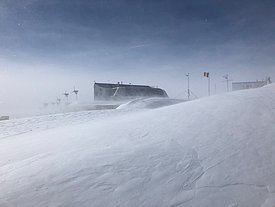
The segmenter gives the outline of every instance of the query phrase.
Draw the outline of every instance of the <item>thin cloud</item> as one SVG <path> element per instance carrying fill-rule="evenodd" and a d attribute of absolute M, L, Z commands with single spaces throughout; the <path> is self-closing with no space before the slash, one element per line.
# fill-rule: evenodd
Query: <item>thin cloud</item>
<path fill-rule="evenodd" d="M 148 47 L 153 44 L 139 44 L 137 45 L 131 46 L 130 49 L 141 48 Z"/>

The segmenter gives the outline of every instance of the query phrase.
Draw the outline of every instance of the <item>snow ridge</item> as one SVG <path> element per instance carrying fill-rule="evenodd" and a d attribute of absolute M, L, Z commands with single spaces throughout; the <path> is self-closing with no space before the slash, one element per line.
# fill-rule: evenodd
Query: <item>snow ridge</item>
<path fill-rule="evenodd" d="M 0 206 L 106 206 L 135 207 L 150 206 L 218 207 L 222 206 L 233 207 L 273 207 L 275 203 L 275 127 L 275 85 L 270 85 L 263 88 L 224 94 L 149 110 L 125 110 L 121 109 L 101 112 L 81 112 L 69 114 L 63 119 L 55 118 L 56 122 L 48 120 L 49 125 L 54 126 L 17 135 L 16 126 L 9 126 L 10 136 L 0 140 Z M 30 118 L 26 127 L 35 128 Z"/>

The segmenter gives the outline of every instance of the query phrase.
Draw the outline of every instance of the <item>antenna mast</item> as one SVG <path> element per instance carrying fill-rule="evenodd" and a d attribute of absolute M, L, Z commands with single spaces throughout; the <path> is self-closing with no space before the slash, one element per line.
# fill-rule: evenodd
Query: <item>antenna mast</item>
<path fill-rule="evenodd" d="M 188 100 L 190 100 L 190 75 L 188 72 L 186 75 L 187 79 L 187 83 L 188 91 L 187 90 L 188 94 Z"/>
<path fill-rule="evenodd" d="M 74 89 L 72 92 L 73 93 L 75 93 L 76 99 L 77 101 L 78 99 L 78 93 L 79 91 L 75 89 L 75 86 Z"/>
<path fill-rule="evenodd" d="M 227 75 L 222 76 L 225 80 L 226 81 L 227 91 L 228 93 L 229 91 L 229 81 L 233 81 L 231 80 L 229 80 L 229 74 L 225 74 Z"/>
<path fill-rule="evenodd" d="M 66 98 L 68 104 L 68 98 L 69 94 L 66 90 L 63 94 Z"/>

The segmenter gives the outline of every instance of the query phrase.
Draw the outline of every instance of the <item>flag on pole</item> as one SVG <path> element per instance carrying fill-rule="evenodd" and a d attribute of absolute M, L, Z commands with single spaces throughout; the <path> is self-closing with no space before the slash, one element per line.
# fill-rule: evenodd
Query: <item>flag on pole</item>
<path fill-rule="evenodd" d="M 208 93 L 210 97 L 210 81 L 209 72 L 204 72 L 203 76 L 208 78 Z"/>
<path fill-rule="evenodd" d="M 203 76 L 208 78 L 209 76 L 209 72 L 204 72 Z"/>

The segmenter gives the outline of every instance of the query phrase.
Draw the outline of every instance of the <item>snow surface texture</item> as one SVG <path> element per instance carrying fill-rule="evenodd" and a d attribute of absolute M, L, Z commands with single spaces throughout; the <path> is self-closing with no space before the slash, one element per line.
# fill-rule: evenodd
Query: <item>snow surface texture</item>
<path fill-rule="evenodd" d="M 21 206 L 25 207 L 34 206 L 55 206 L 138 207 L 142 206 L 151 207 L 183 206 L 190 207 L 235 207 L 239 206 L 252 207 L 275 207 L 275 85 L 270 85 L 262 88 L 236 92 L 149 110 L 106 110 L 100 112 L 96 111 L 77 113 L 68 114 L 64 118 L 46 121 L 51 127 L 38 130 L 27 131 L 23 134 L 11 133 L 8 138 L 3 135 L 1 130 L 0 147 L 0 206 Z M 29 118 L 27 125 L 31 128 L 37 124 Z M 13 121 L 0 122 L 0 128 L 9 123 Z M 8 131 L 14 130 L 11 125 Z M 14 131 L 18 130 L 15 124 Z"/>
<path fill-rule="evenodd" d="M 146 109 L 151 109 L 158 108 L 175 104 L 183 102 L 184 100 L 177 99 L 163 98 L 147 98 L 145 99 L 139 99 L 133 100 L 125 104 L 121 104 L 118 108 L 119 109 L 135 109 L 139 108 Z"/>
<path fill-rule="evenodd" d="M 0 122 L 0 139 L 7 138 L 11 136 L 22 134 L 34 131 L 38 131 L 57 127 L 58 126 L 66 126 L 74 124 L 78 124 L 94 120 L 99 121 L 98 119 L 104 119 L 110 116 L 120 115 L 122 114 L 122 110 L 127 111 L 131 110 L 132 111 L 139 109 L 144 109 L 157 108 L 170 105 L 177 104 L 183 101 L 178 99 L 160 98 L 150 98 L 148 99 L 140 99 L 131 101 L 128 103 L 123 104 L 119 107 L 120 111 L 114 110 L 110 110 L 106 109 L 106 102 L 104 102 L 92 105 L 94 106 L 92 107 L 105 108 L 104 110 L 87 111 L 75 112 L 70 112 L 46 115 L 31 117 L 16 119 L 10 121 Z"/>

